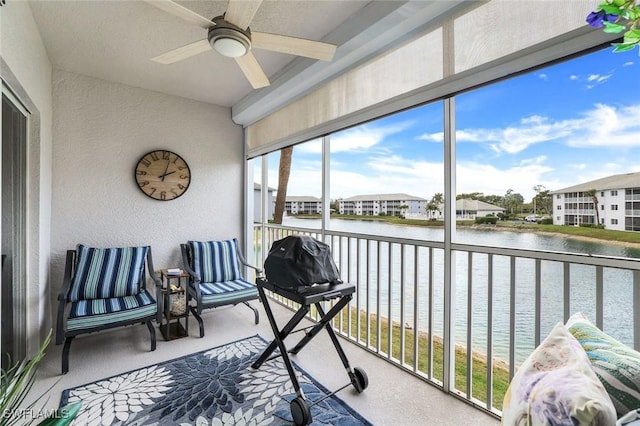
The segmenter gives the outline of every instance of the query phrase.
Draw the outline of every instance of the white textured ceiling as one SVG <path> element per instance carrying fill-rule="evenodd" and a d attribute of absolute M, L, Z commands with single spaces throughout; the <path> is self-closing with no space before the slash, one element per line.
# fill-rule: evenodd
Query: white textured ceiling
<path fill-rule="evenodd" d="M 207 37 L 206 31 L 141 1 L 118 1 L 112 0 L 84 1 L 37 0 L 29 2 L 49 56 L 55 68 L 71 71 L 111 81 L 229 107 L 233 105 L 253 90 L 233 59 L 223 57 L 212 50 L 171 65 L 163 65 L 149 60 L 161 53 Z M 317 40 L 323 38 L 369 2 L 364 0 L 274 1 L 266 0 L 261 5 L 250 26 L 255 31 L 276 33 Z M 294 56 L 255 49 L 254 54 L 270 78 L 293 60 Z M 180 1 L 178 3 L 209 19 L 223 14 L 227 5 L 226 1 L 203 0 L 199 1 Z"/>
<path fill-rule="evenodd" d="M 437 25 L 447 17 L 484 0 L 264 0 L 249 27 L 255 31 L 281 34 L 333 43 L 339 46 L 333 61 L 326 62 L 255 49 L 254 54 L 271 81 L 271 86 L 256 91 L 252 88 L 233 59 L 223 57 L 212 50 L 170 65 L 163 65 L 150 60 L 157 55 L 207 37 L 206 30 L 188 23 L 141 0 L 30 0 L 30 5 L 51 62 L 55 68 L 155 91 L 232 108 L 232 120 L 246 126 L 335 76 Z M 228 1 L 209 0 L 187 1 L 177 0 L 180 4 L 209 19 L 224 13 Z"/>

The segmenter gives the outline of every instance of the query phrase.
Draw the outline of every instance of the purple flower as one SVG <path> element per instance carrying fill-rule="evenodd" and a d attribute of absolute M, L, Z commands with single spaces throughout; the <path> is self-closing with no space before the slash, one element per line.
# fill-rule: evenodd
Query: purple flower
<path fill-rule="evenodd" d="M 596 12 L 592 12 L 587 16 L 586 21 L 590 26 L 597 28 L 603 27 L 605 20 L 612 23 L 618 18 L 618 15 L 612 14 L 608 14 L 601 10 Z"/>

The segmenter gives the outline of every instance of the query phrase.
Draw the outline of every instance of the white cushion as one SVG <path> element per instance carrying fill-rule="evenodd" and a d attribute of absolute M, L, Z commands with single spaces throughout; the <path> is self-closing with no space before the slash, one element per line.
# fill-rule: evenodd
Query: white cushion
<path fill-rule="evenodd" d="M 567 424 L 586 425 L 614 425 L 617 419 L 615 408 L 605 389 L 592 370 L 588 357 L 578 342 L 562 323 L 558 323 L 547 337 L 521 365 L 514 376 L 504 397 L 502 423 L 506 425 L 563 425 Z"/>

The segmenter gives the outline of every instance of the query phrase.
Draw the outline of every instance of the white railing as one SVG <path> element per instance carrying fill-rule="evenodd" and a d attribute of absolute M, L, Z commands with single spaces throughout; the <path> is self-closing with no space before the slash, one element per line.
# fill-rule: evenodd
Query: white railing
<path fill-rule="evenodd" d="M 356 296 L 334 321 L 334 326 L 341 335 L 404 370 L 443 389 L 445 374 L 451 379 L 449 392 L 496 416 L 500 415 L 504 391 L 516 368 L 558 321 L 565 321 L 573 313 L 582 311 L 600 327 L 620 340 L 640 350 L 640 261 L 633 259 L 451 243 L 453 257 L 451 274 L 444 274 L 445 243 L 437 241 L 426 241 L 342 232 L 268 225 L 255 227 L 254 238 L 255 263 L 262 264 L 272 242 L 292 234 L 309 235 L 330 245 L 343 280 L 357 284 Z M 445 353 L 450 349 L 443 346 L 445 330 L 455 330 L 455 359 L 450 362 L 452 371 L 443 371 Z M 445 276 L 451 276 L 455 307 L 445 316 L 445 284 Z M 272 295 L 283 304 L 293 307 L 292 303 Z M 454 327 L 444 321 L 449 317 L 453 319 Z"/>

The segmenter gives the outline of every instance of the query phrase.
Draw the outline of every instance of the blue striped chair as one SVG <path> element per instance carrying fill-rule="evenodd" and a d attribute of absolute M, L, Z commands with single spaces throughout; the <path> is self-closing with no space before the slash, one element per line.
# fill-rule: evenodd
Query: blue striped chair
<path fill-rule="evenodd" d="M 58 296 L 59 301 L 56 334 L 56 345 L 64 344 L 62 356 L 62 374 L 67 374 L 69 367 L 69 351 L 72 340 L 78 335 L 133 324 L 142 323 L 146 324 L 151 335 L 151 350 L 156 350 L 156 337 L 152 321 L 160 321 L 162 314 L 162 304 L 157 302 L 146 289 L 146 273 L 152 278 L 156 286 L 156 294 L 160 294 L 161 282 L 154 272 L 150 247 L 96 248 L 78 245 L 76 250 L 67 250 L 65 273 L 62 288 Z"/>
<path fill-rule="evenodd" d="M 255 324 L 259 323 L 259 314 L 257 309 L 250 305 L 249 301 L 258 299 L 258 293 L 255 284 L 248 282 L 242 275 L 241 264 L 255 270 L 258 276 L 262 276 L 262 270 L 248 264 L 238 249 L 238 243 L 237 238 L 223 241 L 190 241 L 186 244 L 181 244 L 181 249 L 184 269 L 190 274 L 188 293 L 190 300 L 195 300 L 196 305 L 189 307 L 200 326 L 200 337 L 204 337 L 204 325 L 201 315 L 203 310 L 228 305 L 244 304 L 254 311 Z"/>

